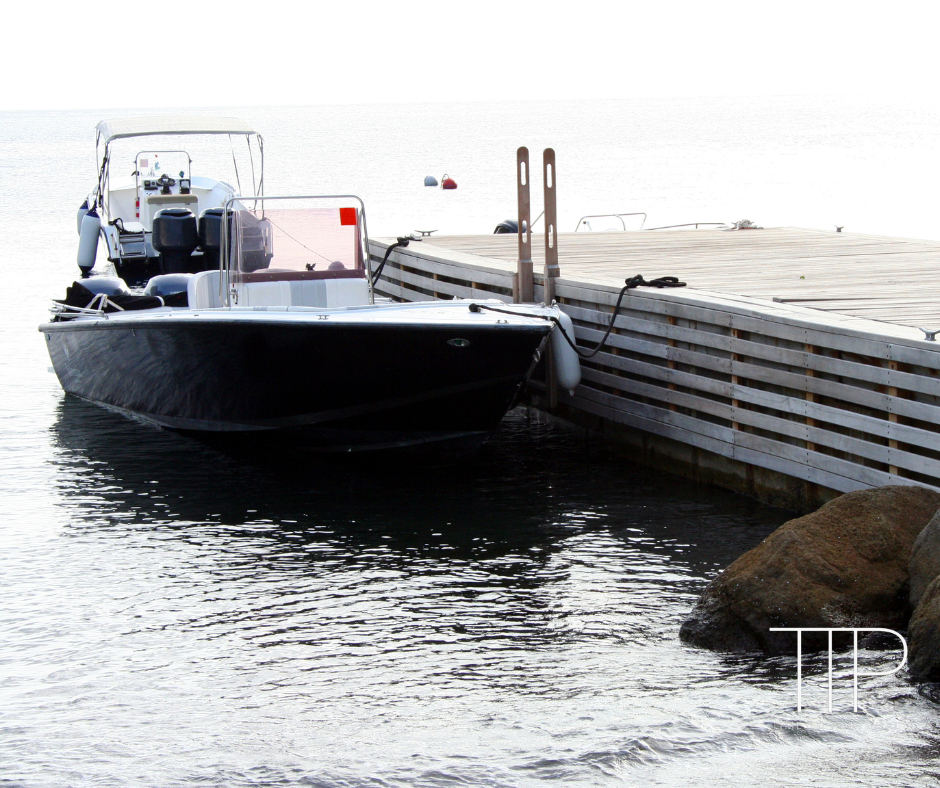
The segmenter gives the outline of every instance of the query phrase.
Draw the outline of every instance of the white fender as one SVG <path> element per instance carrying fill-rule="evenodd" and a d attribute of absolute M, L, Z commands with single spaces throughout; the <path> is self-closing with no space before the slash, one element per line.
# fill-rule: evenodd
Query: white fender
<path fill-rule="evenodd" d="M 79 268 L 86 273 L 93 268 L 96 260 L 99 234 L 101 226 L 101 221 L 96 211 L 92 208 L 82 218 L 80 232 L 80 236 L 77 260 Z"/>
<path fill-rule="evenodd" d="M 559 309 L 554 309 L 555 314 L 561 326 L 556 325 L 551 334 L 550 340 L 553 357 L 556 381 L 560 387 L 572 394 L 581 381 L 581 372 L 579 356 L 562 335 L 560 328 L 562 328 L 573 343 L 575 336 L 574 329 L 571 317 Z"/>
<path fill-rule="evenodd" d="M 81 227 L 84 216 L 88 213 L 89 210 L 87 198 L 82 204 L 78 210 L 77 215 L 77 233 L 81 236 Z"/>

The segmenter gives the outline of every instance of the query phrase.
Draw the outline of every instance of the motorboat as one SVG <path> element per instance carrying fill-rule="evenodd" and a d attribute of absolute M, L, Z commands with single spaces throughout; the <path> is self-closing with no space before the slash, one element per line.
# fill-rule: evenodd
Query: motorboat
<path fill-rule="evenodd" d="M 101 121 L 96 127 L 96 161 L 100 161 L 96 184 L 78 210 L 77 220 L 79 233 L 78 266 L 87 275 L 96 263 L 99 243 L 119 276 L 135 284 L 157 274 L 193 272 L 217 266 L 217 261 L 199 247 L 182 257 L 173 255 L 160 231 L 162 217 L 189 211 L 199 218 L 208 211 L 218 210 L 230 195 L 253 197 L 263 193 L 264 150 L 262 137 L 250 125 L 239 119 L 227 117 L 158 116 L 124 118 Z M 193 172 L 191 154 L 172 142 L 180 136 L 225 138 L 231 153 L 232 175 L 235 186 L 224 180 Z M 175 270 L 181 262 L 188 266 L 188 271 Z"/>
<path fill-rule="evenodd" d="M 364 203 L 356 196 L 240 196 L 231 189 L 213 205 L 205 205 L 198 220 L 193 210 L 172 205 L 153 214 L 149 232 L 157 271 L 142 290 L 133 291 L 120 276 L 91 276 L 74 282 L 64 299 L 53 303 L 51 320 L 41 326 L 57 377 L 66 392 L 163 427 L 215 438 L 283 441 L 308 448 L 331 451 L 424 447 L 472 450 L 481 444 L 517 399 L 543 352 L 551 352 L 563 388 L 574 388 L 581 375 L 576 353 L 557 329 L 563 325 L 573 337 L 570 319 L 554 306 L 464 300 L 397 303 L 375 297 Z"/>

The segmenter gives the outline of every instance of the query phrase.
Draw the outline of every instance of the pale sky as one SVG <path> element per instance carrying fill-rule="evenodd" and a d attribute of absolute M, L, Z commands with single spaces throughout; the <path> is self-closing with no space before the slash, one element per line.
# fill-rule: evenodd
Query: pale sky
<path fill-rule="evenodd" d="M 0 109 L 192 107 L 477 100 L 600 98 L 667 96 L 899 93 L 937 97 L 938 4 L 894 2 L 683 2 L 541 3 L 402 0 L 398 2 L 243 2 L 239 0 L 144 3 L 13 2 L 4 10 L 4 41 L 0 51 Z"/>

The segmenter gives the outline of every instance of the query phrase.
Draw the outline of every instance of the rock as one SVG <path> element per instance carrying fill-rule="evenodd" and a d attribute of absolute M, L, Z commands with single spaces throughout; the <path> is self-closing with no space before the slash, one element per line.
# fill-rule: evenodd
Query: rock
<path fill-rule="evenodd" d="M 937 512 L 920 534 L 915 541 L 909 566 L 910 583 L 909 602 L 912 610 L 917 607 L 923 594 L 932 581 L 940 575 L 940 512 Z"/>
<path fill-rule="evenodd" d="M 680 638 L 690 644 L 725 651 L 762 649 L 774 653 L 795 653 L 796 636 L 792 633 L 769 633 L 771 627 L 868 627 L 903 628 L 907 617 L 908 567 L 914 541 L 940 507 L 940 493 L 923 487 L 895 485 L 848 493 L 829 502 L 814 513 L 785 523 L 755 548 L 739 558 L 710 583 L 680 631 Z M 825 641 L 804 638 L 804 648 L 820 648 Z"/>
<path fill-rule="evenodd" d="M 911 678 L 919 680 L 940 680 L 940 577 L 936 577 L 926 588 L 911 618 L 908 629 L 909 657 L 909 671 Z"/>

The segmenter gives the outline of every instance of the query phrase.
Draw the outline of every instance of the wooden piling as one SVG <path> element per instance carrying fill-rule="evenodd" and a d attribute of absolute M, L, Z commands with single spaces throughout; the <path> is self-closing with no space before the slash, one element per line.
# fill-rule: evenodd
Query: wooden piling
<path fill-rule="evenodd" d="M 554 288 L 555 280 L 559 275 L 560 271 L 558 262 L 557 231 L 556 178 L 555 153 L 552 148 L 546 148 L 543 153 L 543 180 L 545 227 L 545 249 L 544 290 L 543 299 L 546 304 L 550 304 L 555 298 Z"/>
<path fill-rule="evenodd" d="M 516 279 L 513 290 L 513 300 L 517 303 L 526 303 L 534 301 L 534 291 L 533 268 L 531 249 L 530 187 L 529 151 L 524 146 L 517 149 L 517 164 L 516 168 L 518 220 L 518 255 Z"/>

